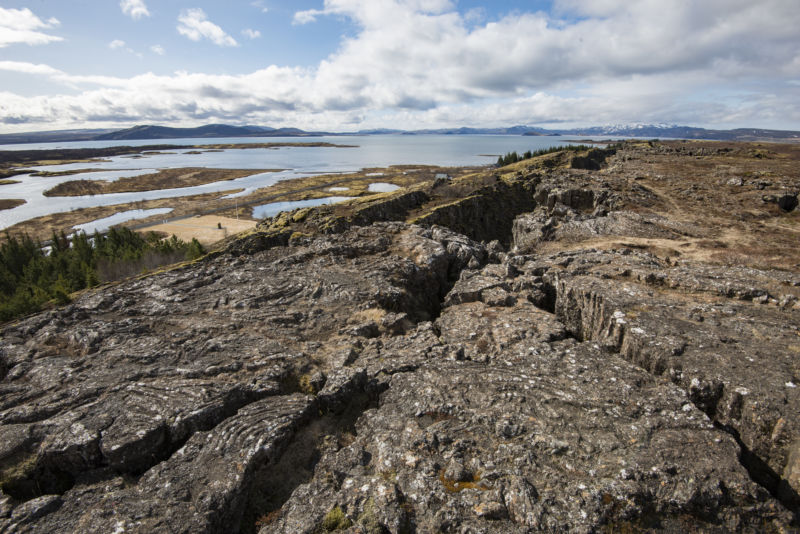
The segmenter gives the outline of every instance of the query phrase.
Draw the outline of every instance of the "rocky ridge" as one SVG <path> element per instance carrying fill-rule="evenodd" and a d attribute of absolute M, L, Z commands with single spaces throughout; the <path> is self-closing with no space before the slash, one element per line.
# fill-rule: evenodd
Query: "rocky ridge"
<path fill-rule="evenodd" d="M 797 238 L 797 214 L 772 200 L 795 194 L 800 181 L 781 153 L 750 146 L 680 145 L 630 145 L 602 154 L 556 155 L 493 171 L 456 183 L 422 187 L 351 204 L 284 214 L 199 262 L 79 296 L 72 304 L 5 326 L 0 348 L 0 532 L 435 532 L 794 531 L 800 508 L 800 274 L 793 249 L 771 258 L 772 249 Z M 746 251 L 765 266 L 731 262 L 731 245 L 747 231 L 762 239 Z M 733 214 L 732 201 L 751 207 Z"/>

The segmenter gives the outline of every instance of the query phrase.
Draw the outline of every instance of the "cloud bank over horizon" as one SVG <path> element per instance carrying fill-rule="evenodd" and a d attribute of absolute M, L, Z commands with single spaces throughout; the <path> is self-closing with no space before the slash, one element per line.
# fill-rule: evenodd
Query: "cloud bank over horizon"
<path fill-rule="evenodd" d="M 62 127 L 124 126 L 139 123 L 192 125 L 217 122 L 338 130 L 381 127 L 416 128 L 452 126 L 579 125 L 635 122 L 660 122 L 719 127 L 746 126 L 800 130 L 800 11 L 793 0 L 701 0 L 683 2 L 606 0 L 599 2 L 556 0 L 536 10 L 462 7 L 450 0 L 329 0 L 309 9 L 294 9 L 292 2 L 252 2 L 241 17 L 188 5 L 176 11 L 150 12 L 141 0 L 122 0 L 119 7 L 138 29 L 158 19 L 173 26 L 173 41 L 166 42 L 163 34 L 152 33 L 152 42 L 141 44 L 141 50 L 165 64 L 157 73 L 146 62 L 133 75 L 108 74 L 99 63 L 93 72 L 76 73 L 56 62 L 15 59 L 12 52 L 21 47 L 55 48 L 71 46 L 56 30 L 67 28 L 43 9 L 0 9 L 0 28 L 25 28 L 16 34 L 0 31 L 0 45 L 11 59 L 0 62 L 4 77 L 15 76 L 15 90 L 0 89 L 0 128 L 5 131 Z M 333 46 L 312 64 L 280 63 L 279 47 L 285 46 L 268 27 L 270 19 L 284 30 L 311 35 L 319 28 L 340 27 Z M 136 45 L 122 33 L 99 44 L 110 54 Z M 201 54 L 220 58 L 221 68 L 196 62 Z M 180 60 L 193 59 L 193 68 L 183 67 Z M 246 37 L 246 44 L 231 37 L 235 32 Z"/>

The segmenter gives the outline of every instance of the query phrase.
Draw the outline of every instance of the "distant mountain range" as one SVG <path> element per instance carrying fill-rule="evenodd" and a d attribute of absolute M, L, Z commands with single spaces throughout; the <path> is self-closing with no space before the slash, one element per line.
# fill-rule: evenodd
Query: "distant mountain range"
<path fill-rule="evenodd" d="M 618 125 L 566 130 L 559 131 L 559 135 L 606 136 L 688 139 L 742 141 L 771 140 L 800 140 L 800 131 L 769 130 L 765 129 L 742 128 L 729 130 L 711 130 L 687 126 L 667 125 L 638 125 Z"/>
<path fill-rule="evenodd" d="M 135 140 L 158 139 L 193 138 L 251 137 L 294 137 L 332 135 L 326 132 L 308 132 L 295 128 L 275 128 L 256 126 L 233 126 L 221 124 L 213 124 L 192 128 L 177 128 L 147 125 L 138 126 L 118 131 L 114 131 L 97 136 L 94 140 Z"/>
<path fill-rule="evenodd" d="M 0 135 L 0 144 L 64 142 L 76 141 L 139 140 L 192 138 L 255 137 L 304 137 L 346 135 L 503 135 L 548 136 L 562 135 L 593 137 L 597 136 L 694 139 L 742 141 L 772 141 L 800 140 L 800 131 L 754 129 L 712 130 L 687 126 L 634 124 L 555 130 L 524 126 L 515 126 L 507 128 L 462 128 L 417 130 L 375 129 L 344 133 L 336 132 L 306 131 L 295 128 L 274 128 L 258 126 L 235 126 L 220 124 L 213 124 L 192 128 L 179 128 L 145 125 L 120 130 L 106 129 L 69 130 L 7 134 Z"/>
<path fill-rule="evenodd" d="M 31 132 L 11 134 L 0 134 L 0 144 L 37 143 L 75 141 L 84 141 L 95 140 L 98 136 L 116 131 L 112 129 L 80 129 L 78 130 L 65 130 L 49 131 Z"/>

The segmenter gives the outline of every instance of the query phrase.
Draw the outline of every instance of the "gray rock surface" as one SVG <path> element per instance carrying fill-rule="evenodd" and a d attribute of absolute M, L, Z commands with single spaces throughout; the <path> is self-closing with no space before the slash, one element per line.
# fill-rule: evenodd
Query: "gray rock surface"
<path fill-rule="evenodd" d="M 453 531 L 520 532 L 541 530 L 591 532 L 599 525 L 635 528 L 713 528 L 740 530 L 770 524 L 784 513 L 762 488 L 753 483 L 737 460 L 738 446 L 731 436 L 715 427 L 681 389 L 604 350 L 599 344 L 566 338 L 566 328 L 553 315 L 524 302 L 510 306 L 492 306 L 479 301 L 447 307 L 435 325 L 441 331 L 438 354 L 411 372 L 393 373 L 377 408 L 368 410 L 357 424 L 355 442 L 322 458 L 310 483 L 300 487 L 283 507 L 281 517 L 261 532 L 315 532 L 330 511 L 339 508 L 355 523 L 366 529 L 375 522 L 396 533 L 415 529 L 421 532 Z M 363 353 L 362 361 L 404 356 L 392 350 Z"/>
<path fill-rule="evenodd" d="M 564 205 L 557 204 L 552 208 L 538 208 L 532 213 L 521 215 L 515 219 L 513 227 L 513 245 L 518 252 L 529 253 L 535 251 L 538 245 L 548 241 L 575 242 L 582 241 L 602 236 L 608 236 L 674 239 L 687 235 L 692 235 L 692 229 L 684 225 L 677 224 L 661 216 L 649 214 L 644 215 L 626 211 L 614 211 L 606 214 L 602 211 L 591 214 L 582 214 Z"/>

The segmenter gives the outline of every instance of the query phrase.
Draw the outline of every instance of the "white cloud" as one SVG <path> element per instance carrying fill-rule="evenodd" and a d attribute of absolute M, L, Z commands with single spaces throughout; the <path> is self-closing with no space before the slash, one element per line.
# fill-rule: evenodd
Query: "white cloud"
<path fill-rule="evenodd" d="M 242 34 L 249 38 L 250 39 L 255 39 L 261 37 L 261 35 L 260 31 L 248 28 L 243 30 L 242 29 Z"/>
<path fill-rule="evenodd" d="M 120 0 L 120 7 L 123 13 L 135 20 L 138 20 L 144 17 L 149 17 L 150 13 L 146 5 L 143 0 Z"/>
<path fill-rule="evenodd" d="M 106 87 L 115 87 L 124 88 L 128 82 L 126 79 L 106 76 L 82 75 L 72 75 L 60 70 L 45 64 L 35 64 L 26 62 L 10 61 L 0 61 L 0 70 L 28 74 L 44 75 L 57 82 L 76 88 L 87 85 L 92 85 Z M 131 49 L 126 50 L 133 53 Z"/>
<path fill-rule="evenodd" d="M 154 53 L 161 56 L 165 55 L 166 52 L 163 46 L 159 45 L 154 45 L 150 47 L 150 50 Z"/>
<path fill-rule="evenodd" d="M 312 9 L 310 10 L 299 11 L 294 14 L 293 20 L 293 24 L 302 25 L 310 23 L 316 21 L 317 16 L 325 14 L 325 11 Z"/>
<path fill-rule="evenodd" d="M 130 47 L 126 45 L 125 41 L 120 40 L 116 39 L 109 43 L 108 47 L 113 50 L 119 50 L 123 49 L 127 52 L 140 58 L 143 58 L 143 54 L 134 50 Z"/>
<path fill-rule="evenodd" d="M 207 19 L 206 13 L 200 7 L 183 11 L 178 19 L 179 23 L 177 27 L 178 32 L 193 41 L 198 41 L 204 38 L 208 39 L 218 46 L 238 46 L 238 43 L 221 28 Z"/>
<path fill-rule="evenodd" d="M 294 19 L 294 24 L 305 24 L 315 21 L 317 17 L 327 15 L 336 15 L 350 17 L 362 21 L 375 21 L 382 20 L 386 22 L 390 22 L 388 17 L 396 15 L 403 18 L 413 14 L 436 15 L 454 9 L 454 3 L 449 0 L 325 0 L 324 9 L 320 10 L 313 9 L 295 12 Z"/>
<path fill-rule="evenodd" d="M 256 0 L 250 3 L 252 4 L 250 5 L 258 9 L 263 13 L 265 13 L 269 12 L 269 7 L 265 6 L 263 0 Z"/>
<path fill-rule="evenodd" d="M 0 70 L 29 74 L 50 75 L 58 75 L 63 73 L 57 69 L 44 64 L 34 64 L 25 62 L 9 61 L 0 61 Z"/>
<path fill-rule="evenodd" d="M 342 41 L 338 50 L 312 69 L 268 67 L 237 76 L 179 72 L 171 76 L 141 75 L 129 79 L 70 75 L 38 65 L 16 64 L 4 69 L 43 75 L 72 88 L 81 87 L 75 95 L 50 95 L 45 99 L 4 95 L 0 100 L 0 122 L 36 121 L 56 123 L 117 121 L 248 122 L 336 130 L 347 124 L 412 128 L 466 124 L 477 125 L 632 122 L 679 122 L 704 125 L 729 124 L 776 127 L 800 124 L 800 101 L 797 97 L 800 10 L 792 9 L 793 0 L 764 0 L 757 6 L 743 0 L 688 0 L 664 10 L 662 1 L 601 0 L 596 3 L 559 0 L 560 19 L 542 12 L 519 14 L 484 23 L 455 12 L 451 3 L 443 0 L 326 0 L 322 10 L 298 12 L 294 20 L 324 16 L 346 17 L 358 28 L 354 34 Z M 206 38 L 222 46 L 237 43 L 198 9 L 181 13 L 181 33 L 194 40 Z"/>
<path fill-rule="evenodd" d="M 0 7 L 0 48 L 13 44 L 39 45 L 63 40 L 63 38 L 47 34 L 39 30 L 52 29 L 61 23 L 54 17 L 44 21 L 27 8 L 19 9 L 7 9 Z"/>

